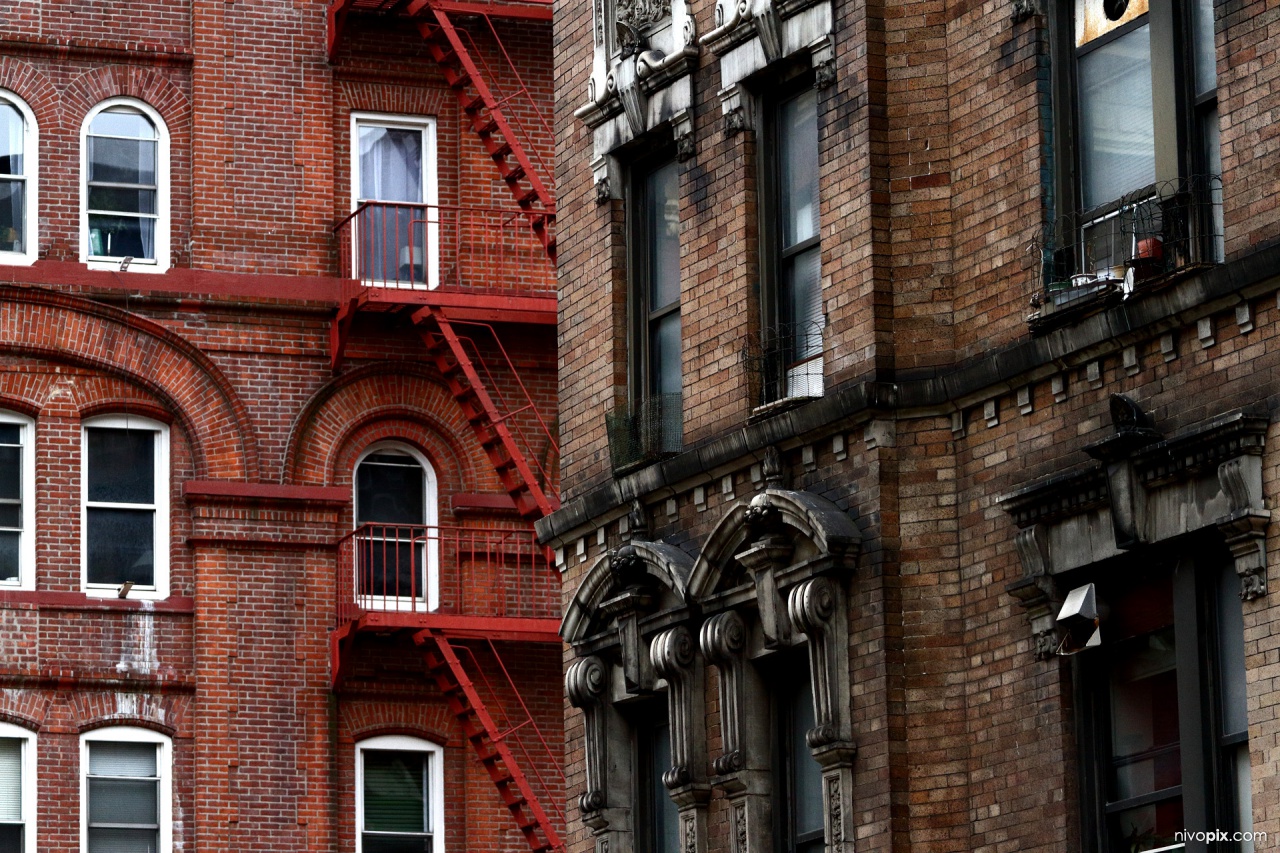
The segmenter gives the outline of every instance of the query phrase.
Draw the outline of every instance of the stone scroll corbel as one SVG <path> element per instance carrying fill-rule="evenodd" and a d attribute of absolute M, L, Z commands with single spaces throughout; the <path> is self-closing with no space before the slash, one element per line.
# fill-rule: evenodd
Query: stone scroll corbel
<path fill-rule="evenodd" d="M 1240 578 L 1240 596 L 1243 601 L 1252 601 L 1267 594 L 1266 562 L 1266 530 L 1270 520 L 1270 512 L 1263 507 L 1261 457 L 1257 455 L 1245 455 L 1222 462 L 1218 468 L 1219 483 L 1229 503 L 1229 513 L 1217 521 L 1217 525 L 1233 558 L 1235 570 Z"/>
<path fill-rule="evenodd" d="M 852 767 L 856 749 L 853 739 L 848 703 L 850 694 L 847 669 L 848 634 L 843 600 L 839 586 L 828 577 L 819 576 L 802 582 L 791 590 L 787 601 L 792 624 L 808 638 L 810 670 L 816 725 L 805 737 L 823 772 L 824 826 L 828 852 L 853 853 L 853 833 L 849 824 L 854 812 L 852 799 L 853 779 Z"/>
<path fill-rule="evenodd" d="M 630 802 L 631 750 L 626 731 L 610 701 L 610 674 L 608 665 L 597 656 L 578 659 L 567 669 L 565 682 L 570 703 L 583 711 L 586 781 L 585 790 L 579 798 L 579 806 L 583 823 L 591 829 L 596 841 L 596 850 L 631 853 L 632 835 Z"/>
<path fill-rule="evenodd" d="M 679 850 L 683 853 L 703 853 L 707 848 L 705 807 L 710 798 L 710 788 L 705 775 L 706 749 L 703 669 L 696 653 L 696 641 L 687 627 L 677 626 L 661 633 L 652 640 L 651 653 L 654 670 L 668 683 L 668 705 L 673 765 L 663 773 L 663 783 L 679 810 Z"/>

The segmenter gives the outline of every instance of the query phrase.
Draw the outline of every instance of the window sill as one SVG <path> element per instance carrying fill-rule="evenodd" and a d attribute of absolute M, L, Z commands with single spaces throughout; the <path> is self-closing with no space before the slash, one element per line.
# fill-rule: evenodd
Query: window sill
<path fill-rule="evenodd" d="M 34 264 L 37 259 L 36 253 L 19 252 L 6 250 L 0 250 L 0 265 L 11 266 L 30 266 Z"/>
<path fill-rule="evenodd" d="M 125 599 L 96 597 L 83 592 L 67 592 L 0 589 L 0 607 L 23 609 L 79 611 L 142 611 L 177 614 L 194 614 L 194 597 L 184 596 L 170 596 L 160 600 L 132 598 Z"/>
<path fill-rule="evenodd" d="M 764 420 L 776 414 L 794 409 L 821 398 L 820 396 L 800 396 L 786 397 L 754 408 L 748 416 L 747 423 L 752 424 Z"/>
<path fill-rule="evenodd" d="M 128 269 L 123 272 L 152 274 L 165 273 L 169 268 L 168 263 L 160 263 L 159 261 L 133 259 L 130 263 Z M 103 258 L 84 258 L 83 262 L 89 270 L 121 272 L 121 265 L 126 258 L 107 259 Z"/>

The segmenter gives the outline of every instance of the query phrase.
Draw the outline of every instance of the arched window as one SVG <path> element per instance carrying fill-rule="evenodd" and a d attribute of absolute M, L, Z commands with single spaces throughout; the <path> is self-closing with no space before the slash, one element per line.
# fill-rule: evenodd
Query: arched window
<path fill-rule="evenodd" d="M 22 853 L 36 853 L 36 733 L 10 724 L 0 722 L 0 850 Z"/>
<path fill-rule="evenodd" d="M 35 261 L 37 254 L 37 180 L 38 132 L 34 116 L 26 104 L 10 92 L 0 90 L 0 264 L 29 264 Z"/>
<path fill-rule="evenodd" d="M 164 735 L 144 728 L 117 726 L 91 731 L 81 737 L 81 817 L 83 853 L 112 853 L 123 850 L 172 851 L 172 741 Z"/>
<path fill-rule="evenodd" d="M 384 736 L 367 739 L 356 745 L 356 799 L 357 853 L 397 853 L 401 851 L 427 851 L 431 853 L 444 853 L 443 808 L 443 750 L 439 745 L 417 738 L 405 736 Z"/>
<path fill-rule="evenodd" d="M 95 107 L 86 119 L 83 130 L 82 258 L 92 267 L 117 269 L 125 258 L 130 258 L 129 270 L 162 272 L 169 264 L 169 139 L 167 129 L 158 113 L 139 101 L 117 97 Z"/>
<path fill-rule="evenodd" d="M 0 411 L 0 587 L 34 589 L 34 423 L 30 418 L 7 411 Z"/>
<path fill-rule="evenodd" d="M 417 451 L 405 445 L 394 443 L 379 443 L 369 448 L 358 461 L 355 474 L 355 502 L 357 591 L 363 606 L 376 609 L 435 610 L 438 598 L 438 542 L 435 474 L 428 461 Z"/>

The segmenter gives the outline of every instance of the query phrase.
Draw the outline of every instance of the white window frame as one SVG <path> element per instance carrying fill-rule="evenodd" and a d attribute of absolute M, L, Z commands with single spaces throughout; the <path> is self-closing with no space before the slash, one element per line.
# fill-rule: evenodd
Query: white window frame
<path fill-rule="evenodd" d="M 426 598 L 388 596 L 358 595 L 358 575 L 354 580 L 353 586 L 360 604 L 376 610 L 403 611 L 436 611 L 439 606 L 439 566 L 440 540 L 438 510 L 438 484 L 434 468 L 421 452 L 406 443 L 390 440 L 373 443 L 360 454 L 353 469 L 352 482 L 353 528 L 357 527 L 358 509 L 358 469 L 368 457 L 380 452 L 392 451 L 406 454 L 414 458 L 423 469 L 425 524 L 428 534 L 424 564 Z"/>
<path fill-rule="evenodd" d="M 22 116 L 24 123 L 23 162 L 25 190 L 24 209 L 24 248 L 22 252 L 0 251 L 0 264 L 26 266 L 33 264 L 37 260 L 39 238 L 38 229 L 39 215 L 39 133 L 34 114 L 26 102 L 10 90 L 0 88 L 0 100 L 16 108 Z"/>
<path fill-rule="evenodd" d="M 355 827 L 356 853 L 363 853 L 364 809 L 363 795 L 364 789 L 363 757 L 366 750 L 373 750 L 427 753 L 430 757 L 428 762 L 431 830 L 432 853 L 445 853 L 443 770 L 444 751 L 442 746 L 422 738 L 400 735 L 387 735 L 369 738 L 358 742 L 355 751 Z"/>
<path fill-rule="evenodd" d="M 22 487 L 21 499 L 22 503 L 21 526 L 19 553 L 19 577 L 16 582 L 0 580 L 0 589 L 34 590 L 35 582 L 35 422 L 32 418 L 7 410 L 0 410 L 0 423 L 20 425 L 23 429 L 23 439 L 21 465 Z"/>
<path fill-rule="evenodd" d="M 20 764 L 22 805 L 21 816 L 24 827 L 23 853 L 36 853 L 37 819 L 37 799 L 38 795 L 36 770 L 37 760 L 37 735 L 33 731 L 11 724 L 0 722 L 0 738 L 16 739 L 22 742 L 22 755 Z"/>
<path fill-rule="evenodd" d="M 360 195 L 360 157 L 359 130 L 361 126 L 371 126 L 418 131 L 422 133 L 422 172 L 423 204 L 427 206 L 426 251 L 427 268 L 425 286 L 416 284 L 415 289 L 436 289 L 440 284 L 439 263 L 439 203 L 437 157 L 437 119 L 433 116 L 413 116 L 372 112 L 353 111 L 350 116 L 351 182 L 351 211 L 355 211 L 363 201 L 378 201 L 373 199 L 362 199 Z M 352 242 L 351 256 L 353 265 L 357 264 L 358 235 L 354 224 L 350 230 Z M 349 273 L 356 278 L 360 275 L 356 267 Z M 400 283 L 400 287 L 408 287 L 407 283 Z"/>
<path fill-rule="evenodd" d="M 80 200 L 79 205 L 80 227 L 80 260 L 91 270 L 119 270 L 124 258 L 91 256 L 89 252 L 87 143 L 90 125 L 99 114 L 112 107 L 123 106 L 138 110 L 153 124 L 157 133 L 156 166 L 156 193 L 155 260 L 133 258 L 128 267 L 129 272 L 163 273 L 170 267 L 170 194 L 171 180 L 170 157 L 170 135 L 166 124 L 158 112 L 142 101 L 126 97 L 115 97 L 103 101 L 93 107 L 83 120 L 80 136 Z"/>
<path fill-rule="evenodd" d="M 88 853 L 88 833 L 89 799 L 88 792 L 89 744 L 95 742 L 130 743 L 147 743 L 157 745 L 157 771 L 159 779 L 159 853 L 171 853 L 173 844 L 173 821 L 172 740 L 165 735 L 149 729 L 127 726 L 114 726 L 94 730 L 83 734 L 80 739 L 80 849 L 82 853 Z"/>
<path fill-rule="evenodd" d="M 147 418 L 125 415 L 105 415 L 86 419 L 81 426 L 80 487 L 81 573 L 82 591 L 91 596 L 117 597 L 120 584 L 89 584 L 87 576 L 88 549 L 87 518 L 89 506 L 88 495 L 88 428 L 144 430 L 155 433 L 154 456 L 154 475 L 155 515 L 153 553 L 153 586 L 134 585 L 128 594 L 128 598 L 155 600 L 169 597 L 170 499 L 169 444 L 171 434 L 167 425 Z M 111 504 L 95 503 L 94 507 L 136 509 L 146 506 L 139 504 Z"/>

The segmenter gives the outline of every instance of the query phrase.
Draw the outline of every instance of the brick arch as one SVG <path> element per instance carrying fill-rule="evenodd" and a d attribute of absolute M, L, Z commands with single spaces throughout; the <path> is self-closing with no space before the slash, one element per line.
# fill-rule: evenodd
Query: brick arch
<path fill-rule="evenodd" d="M 106 727 L 129 726 L 147 729 L 172 737 L 177 737 L 185 726 L 188 702 L 185 697 L 137 693 L 118 693 L 97 692 L 76 694 L 72 702 L 73 712 L 78 723 L 78 732 L 82 734 Z"/>
<path fill-rule="evenodd" d="M 91 368 L 140 386 L 169 408 L 189 441 L 196 476 L 204 478 L 256 480 L 260 471 L 255 434 L 245 406 L 221 370 L 191 342 L 155 323 L 113 307 L 42 289 L 0 286 L 0 353 L 37 357 Z"/>
<path fill-rule="evenodd" d="M 419 444 L 444 482 L 444 475 L 453 469 L 456 482 L 476 482 L 477 475 L 467 443 L 472 433 L 458 406 L 435 372 L 418 365 L 381 363 L 344 373 L 319 390 L 302 410 L 291 429 L 285 465 L 286 482 L 307 485 L 336 485 L 350 480 L 342 463 L 359 451 L 357 439 L 397 439 Z M 370 426 L 397 420 L 409 422 L 428 432 L 415 442 L 413 435 L 370 434 Z"/>
<path fill-rule="evenodd" d="M 40 731 L 46 721 L 52 700 L 52 694 L 46 691 L 23 689 L 2 689 L 0 693 L 0 721 L 30 730 L 34 733 Z"/>
<path fill-rule="evenodd" d="M 398 703 L 374 701 L 356 701 L 342 704 L 340 714 L 340 738 L 355 743 L 375 736 L 397 734 L 421 738 L 446 747 L 456 744 L 456 738 L 450 736 L 456 730 L 456 723 L 443 702 L 426 702 Z"/>
<path fill-rule="evenodd" d="M 161 115 L 175 143 L 179 128 L 184 129 L 190 124 L 191 114 L 190 100 L 185 92 L 164 75 L 153 69 L 120 65 L 110 65 L 89 70 L 72 79 L 63 92 L 63 120 L 66 129 L 77 133 L 90 109 L 105 100 L 116 97 L 132 97 L 149 105 Z"/>
<path fill-rule="evenodd" d="M 55 125 L 61 112 L 60 106 L 61 98 L 57 90 L 45 74 L 38 68 L 24 61 L 11 57 L 0 58 L 0 87 L 9 90 L 24 100 L 34 114 L 38 128 L 43 132 L 45 128 Z"/>

